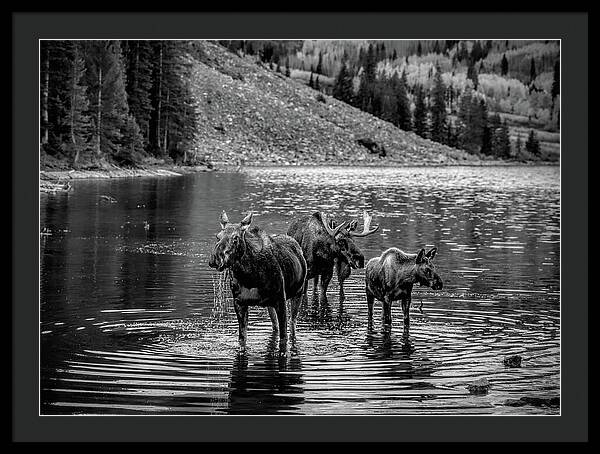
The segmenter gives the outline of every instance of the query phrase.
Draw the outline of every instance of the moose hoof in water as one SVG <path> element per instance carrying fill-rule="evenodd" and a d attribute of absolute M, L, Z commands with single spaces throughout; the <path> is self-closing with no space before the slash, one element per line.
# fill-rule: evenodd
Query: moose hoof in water
<path fill-rule="evenodd" d="M 471 394 L 487 394 L 491 385 L 486 378 L 482 378 L 469 383 L 466 387 Z"/>
<path fill-rule="evenodd" d="M 516 368 L 521 367 L 522 356 L 518 355 L 512 355 L 514 356 L 505 357 L 503 361 L 505 367 Z"/>

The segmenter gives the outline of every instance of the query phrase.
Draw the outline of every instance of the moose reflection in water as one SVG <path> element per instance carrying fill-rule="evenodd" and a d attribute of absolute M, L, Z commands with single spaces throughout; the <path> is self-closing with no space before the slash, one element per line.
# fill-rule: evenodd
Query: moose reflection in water
<path fill-rule="evenodd" d="M 242 344 L 246 343 L 249 306 L 262 306 L 268 308 L 274 330 L 278 331 L 282 342 L 287 341 L 287 329 L 288 319 L 286 301 L 291 300 L 291 330 L 294 334 L 307 270 L 306 263 L 299 245 L 294 239 L 286 235 L 268 235 L 258 227 L 250 227 L 252 220 L 252 213 L 248 214 L 239 224 L 231 224 L 224 210 L 220 220 L 222 230 L 216 234 L 217 241 L 209 259 L 209 266 L 220 272 L 226 269 L 231 269 L 230 286 L 239 326 L 239 339 Z"/>
<path fill-rule="evenodd" d="M 335 268 L 337 272 L 340 286 L 340 302 L 344 301 L 343 281 L 349 277 L 352 269 L 363 268 L 365 259 L 363 253 L 354 242 L 353 237 L 363 237 L 373 234 L 378 230 L 379 226 L 371 229 L 370 225 L 372 218 L 365 210 L 363 232 L 356 232 L 358 223 L 355 219 L 349 223 L 345 221 L 339 224 L 329 218 L 326 213 L 316 212 L 309 216 L 302 217 L 292 222 L 287 233 L 301 245 L 307 264 L 307 281 L 304 291 L 304 301 L 307 301 L 308 279 L 313 279 L 315 291 L 320 286 L 319 300 L 327 301 L 327 290 Z"/>
<path fill-rule="evenodd" d="M 437 247 L 433 248 L 426 253 L 424 248 L 417 254 L 406 253 L 397 248 L 392 247 L 383 252 L 380 257 L 371 258 L 367 264 L 365 273 L 369 323 L 372 323 L 374 299 L 376 299 L 383 302 L 383 323 L 390 326 L 392 322 L 391 308 L 393 301 L 401 300 L 405 328 L 409 328 L 410 322 L 410 315 L 409 315 L 413 285 L 417 283 L 423 286 L 431 287 L 435 291 L 443 288 L 443 281 L 437 273 L 432 262 L 437 252 Z"/>
<path fill-rule="evenodd" d="M 273 333 L 268 343 L 266 352 L 260 360 L 250 363 L 247 350 L 240 350 L 234 359 L 230 375 L 227 414 L 264 414 L 283 413 L 296 411 L 304 402 L 302 364 L 300 356 L 294 354 L 295 346 L 294 338 L 291 339 L 290 354 L 282 355 L 277 353 L 277 334 Z"/>

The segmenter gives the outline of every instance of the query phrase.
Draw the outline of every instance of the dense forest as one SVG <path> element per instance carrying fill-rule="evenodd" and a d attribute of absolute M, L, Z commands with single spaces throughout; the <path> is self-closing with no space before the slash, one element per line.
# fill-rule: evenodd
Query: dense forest
<path fill-rule="evenodd" d="M 557 158 L 560 122 L 560 50 L 558 41 L 512 41 L 508 40 L 466 41 L 404 41 L 221 41 L 222 45 L 242 55 L 250 55 L 274 69 L 376 116 L 391 122 L 403 130 L 411 130 L 423 137 L 471 152 L 502 158 Z M 549 140 L 547 145 L 554 154 L 546 152 L 543 157 L 538 134 Z"/>
<path fill-rule="evenodd" d="M 193 44 L 182 41 L 40 41 L 40 131 L 42 154 L 66 161 L 73 167 L 96 167 L 110 162 L 127 167 L 140 162 L 143 156 L 168 157 L 176 159 L 185 152 L 193 139 L 196 123 L 196 112 L 189 88 L 189 56 L 193 51 Z"/>

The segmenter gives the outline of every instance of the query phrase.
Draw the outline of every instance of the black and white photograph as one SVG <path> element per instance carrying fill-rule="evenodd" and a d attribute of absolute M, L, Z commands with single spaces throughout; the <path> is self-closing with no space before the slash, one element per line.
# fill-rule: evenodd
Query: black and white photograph
<path fill-rule="evenodd" d="M 251 416 L 561 416 L 561 38 L 520 39 L 482 36 L 475 39 L 221 39 L 54 39 L 39 39 L 39 415 Z"/>

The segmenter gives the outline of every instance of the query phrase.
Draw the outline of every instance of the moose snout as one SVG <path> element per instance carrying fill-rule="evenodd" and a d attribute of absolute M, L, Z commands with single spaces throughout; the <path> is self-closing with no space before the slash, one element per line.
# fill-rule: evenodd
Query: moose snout
<path fill-rule="evenodd" d="M 431 287 L 434 290 L 441 290 L 443 287 L 443 282 L 442 280 L 438 278 L 439 279 L 435 279 Z"/>
<path fill-rule="evenodd" d="M 222 265 L 220 258 L 215 254 L 211 254 L 210 258 L 208 263 L 209 267 L 216 269 L 217 271 L 221 271 L 223 267 L 223 263 Z"/>

